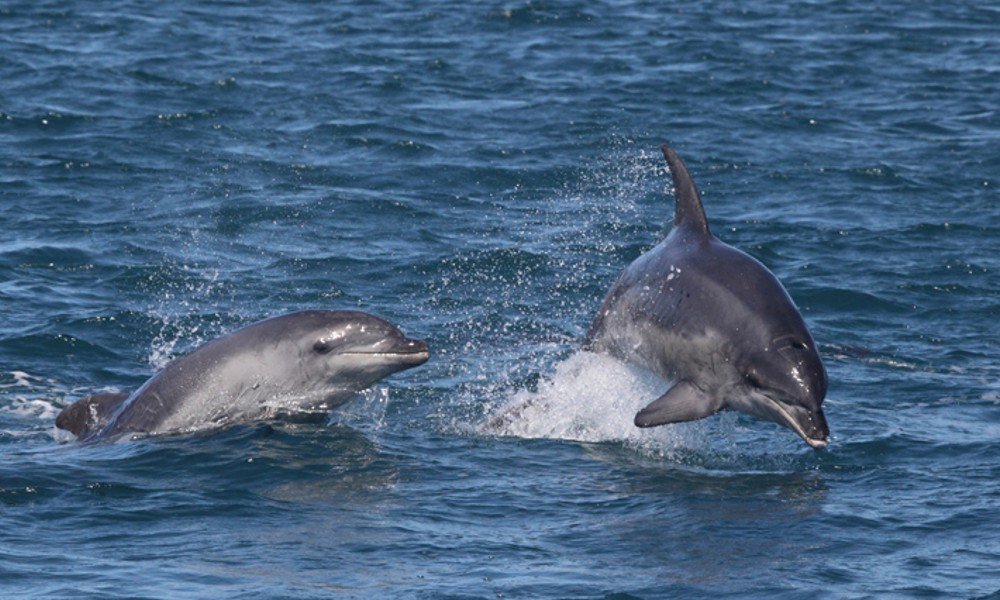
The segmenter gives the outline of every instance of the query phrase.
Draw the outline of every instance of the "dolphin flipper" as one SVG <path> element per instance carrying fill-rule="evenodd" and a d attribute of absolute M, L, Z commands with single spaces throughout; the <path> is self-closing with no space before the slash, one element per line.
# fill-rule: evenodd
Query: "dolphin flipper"
<path fill-rule="evenodd" d="M 662 395 L 637 413 L 634 420 L 635 425 L 639 427 L 653 427 L 665 424 L 696 420 L 713 415 L 722 408 L 722 404 L 686 380 L 682 380 L 676 383 Z"/>
<path fill-rule="evenodd" d="M 99 431 L 103 428 L 121 405 L 130 395 L 129 393 L 105 393 L 89 395 L 75 402 L 61 411 L 56 417 L 56 426 L 61 429 L 69 431 L 81 439 Z"/>

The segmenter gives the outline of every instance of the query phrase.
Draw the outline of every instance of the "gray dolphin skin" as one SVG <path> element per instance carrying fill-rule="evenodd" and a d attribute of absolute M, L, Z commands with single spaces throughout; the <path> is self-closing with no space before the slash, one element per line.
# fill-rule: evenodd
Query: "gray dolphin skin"
<path fill-rule="evenodd" d="M 668 146 L 661 147 L 673 179 L 676 206 L 674 225 L 666 239 L 628 265 L 607 294 L 585 338 L 584 349 L 608 354 L 646 368 L 674 383 L 665 393 L 636 414 L 634 423 L 641 428 L 705 418 L 727 407 L 774 422 L 796 431 L 812 448 L 826 448 L 830 431 L 821 407 L 827 391 L 827 374 L 808 328 L 785 289 L 767 268 L 750 256 L 718 240 L 710 231 L 696 186 L 678 155 Z"/>
<path fill-rule="evenodd" d="M 307 310 L 266 319 L 211 341 L 174 360 L 132 394 L 97 394 L 85 397 L 63 410 L 56 418 L 57 427 L 74 433 L 82 441 L 113 439 L 125 434 L 143 434 L 190 431 L 267 418 L 283 413 L 313 413 L 328 410 L 349 400 L 354 394 L 393 373 L 423 364 L 430 357 L 426 342 L 407 338 L 399 329 L 384 320 L 362 312 Z"/>

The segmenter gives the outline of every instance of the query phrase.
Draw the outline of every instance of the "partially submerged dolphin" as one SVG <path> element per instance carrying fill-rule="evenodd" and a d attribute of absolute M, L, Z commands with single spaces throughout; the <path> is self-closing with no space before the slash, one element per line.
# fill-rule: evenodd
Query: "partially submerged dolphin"
<path fill-rule="evenodd" d="M 679 156 L 668 146 L 661 147 L 672 175 L 676 205 L 674 227 L 662 242 L 629 265 L 610 289 L 585 338 L 584 349 L 605 353 L 646 368 L 675 383 L 634 417 L 636 426 L 649 427 L 704 418 L 727 407 L 786 426 L 800 435 L 812 448 L 825 448 L 830 432 L 821 406 L 827 391 L 827 375 L 813 339 L 800 314 L 780 282 L 757 260 L 717 239 L 711 232 L 696 187 Z"/>
<path fill-rule="evenodd" d="M 132 394 L 98 394 L 85 397 L 63 410 L 56 418 L 57 427 L 72 432 L 82 440 L 114 438 L 127 433 L 139 434 L 188 431 L 265 418 L 284 412 L 322 412 L 348 401 L 355 393 L 396 372 L 423 364 L 430 357 L 426 342 L 407 338 L 389 322 L 362 312 L 307 310 L 265 319 L 211 341 L 174 360 Z"/>

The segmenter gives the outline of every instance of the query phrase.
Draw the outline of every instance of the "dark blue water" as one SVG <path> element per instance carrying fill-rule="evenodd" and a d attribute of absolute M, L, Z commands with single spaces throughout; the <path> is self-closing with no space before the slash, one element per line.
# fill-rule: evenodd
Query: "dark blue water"
<path fill-rule="evenodd" d="M 257 8 L 233 2 L 14 2 L 0 4 L 0 595 L 4 597 L 421 598 L 972 598 L 1000 594 L 1000 61 L 1000 9 L 959 2 L 613 2 L 297 2 Z M 785 284 L 811 327 L 829 371 L 830 449 L 815 453 L 787 429 L 734 414 L 641 432 L 630 425 L 633 413 L 663 384 L 576 350 L 605 291 L 626 264 L 660 239 L 672 218 L 672 199 L 658 146 L 673 144 L 693 172 L 715 234 L 765 262 Z M 428 365 L 389 378 L 319 424 L 250 424 L 210 433 L 80 447 L 54 429 L 54 414 L 87 392 L 132 390 L 173 357 L 248 322 L 302 308 L 360 308 L 388 319 L 435 350 Z M 499 435 L 481 433 L 477 426 L 502 406 L 528 398 L 536 408 Z"/>

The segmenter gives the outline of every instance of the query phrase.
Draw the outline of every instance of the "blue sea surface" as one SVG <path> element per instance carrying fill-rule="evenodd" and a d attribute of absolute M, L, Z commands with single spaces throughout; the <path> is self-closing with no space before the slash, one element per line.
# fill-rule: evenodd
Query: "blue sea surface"
<path fill-rule="evenodd" d="M 10 0 L 0 8 L 0 597 L 43 598 L 978 598 L 1000 595 L 1000 7 L 962 2 L 793 2 L 517 1 L 242 2 Z M 787 428 L 733 413 L 647 431 L 631 426 L 634 412 L 661 392 L 664 383 L 579 349 L 580 340 L 617 273 L 669 231 L 673 211 L 670 178 L 657 148 L 665 142 L 681 153 L 699 187 L 714 234 L 764 262 L 786 286 L 813 332 L 829 373 L 830 448 L 814 452 Z M 318 423 L 276 422 L 237 425 L 218 431 L 83 446 L 53 426 L 56 413 L 87 393 L 133 390 L 174 357 L 252 321 L 304 308 L 364 310 L 388 319 L 433 348 L 428 364 L 388 378 Z M 500 432 L 480 427 L 498 411 L 524 401 L 532 408 Z"/>

